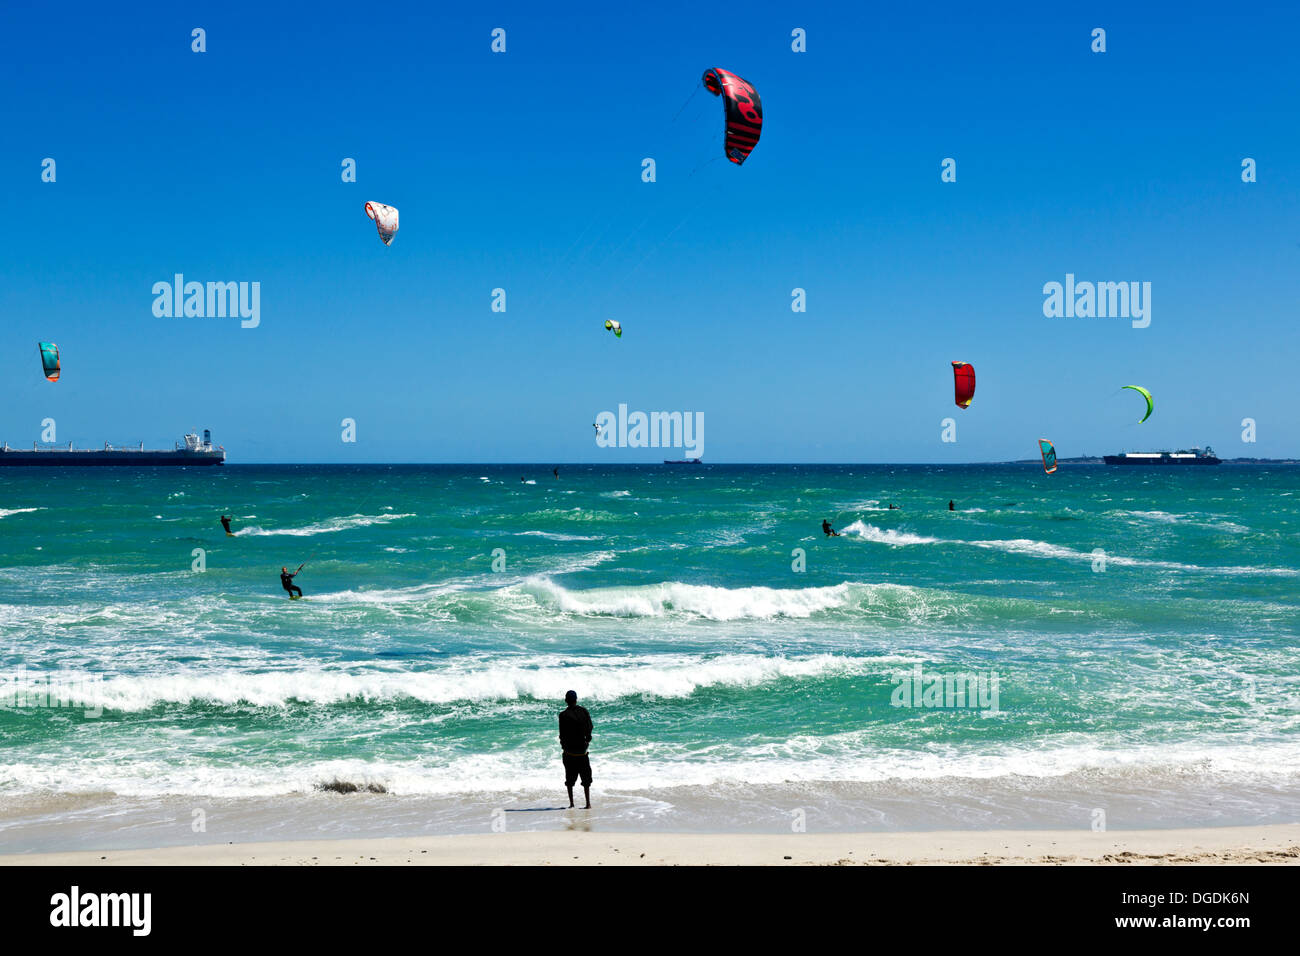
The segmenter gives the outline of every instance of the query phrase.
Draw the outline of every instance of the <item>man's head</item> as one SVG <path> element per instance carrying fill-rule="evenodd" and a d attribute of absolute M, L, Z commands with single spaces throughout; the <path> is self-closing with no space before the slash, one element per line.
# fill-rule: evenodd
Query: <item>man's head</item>
<path fill-rule="evenodd" d="M 282 573 L 287 572 L 287 567 L 283 566 L 282 567 Z"/>
<path fill-rule="evenodd" d="M 565 696 L 565 702 L 569 705 L 575 705 L 577 702 L 577 695 L 575 691 L 569 689 Z"/>

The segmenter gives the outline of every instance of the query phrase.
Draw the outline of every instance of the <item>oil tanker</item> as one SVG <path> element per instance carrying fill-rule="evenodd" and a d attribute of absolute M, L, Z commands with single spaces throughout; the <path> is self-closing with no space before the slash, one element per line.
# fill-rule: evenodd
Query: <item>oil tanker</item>
<path fill-rule="evenodd" d="M 70 442 L 67 447 L 40 446 L 35 443 L 31 449 L 12 449 L 7 442 L 0 446 L 0 466 L 183 466 L 220 465 L 225 462 L 226 453 L 223 447 L 212 445 L 210 431 L 204 428 L 202 441 L 195 433 L 185 434 L 183 442 L 176 442 L 173 449 L 145 449 L 142 442 L 138 447 L 116 447 L 106 443 L 102 449 L 75 449 Z"/>

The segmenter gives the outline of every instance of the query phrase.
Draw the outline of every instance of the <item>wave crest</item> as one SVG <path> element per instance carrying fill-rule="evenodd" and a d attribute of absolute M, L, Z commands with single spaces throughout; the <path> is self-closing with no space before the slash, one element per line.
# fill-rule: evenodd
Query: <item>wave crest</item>
<path fill-rule="evenodd" d="M 414 517 L 414 513 L 402 513 L 370 516 L 357 514 L 344 517 L 330 518 L 324 521 L 298 528 L 285 528 L 265 529 L 260 526 L 245 527 L 234 533 L 238 536 L 312 536 L 320 534 L 334 533 L 354 528 L 386 523 L 404 518 Z"/>

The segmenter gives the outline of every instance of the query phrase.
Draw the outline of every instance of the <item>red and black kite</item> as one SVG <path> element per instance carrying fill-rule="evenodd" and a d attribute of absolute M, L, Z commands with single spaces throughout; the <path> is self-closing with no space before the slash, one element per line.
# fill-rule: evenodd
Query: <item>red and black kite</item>
<path fill-rule="evenodd" d="M 744 79 L 728 71 L 715 68 L 706 71 L 703 75 L 703 83 L 710 92 L 723 98 L 726 129 L 724 153 L 731 162 L 741 165 L 747 159 L 759 140 L 762 124 L 762 107 L 760 98 L 754 87 Z"/>

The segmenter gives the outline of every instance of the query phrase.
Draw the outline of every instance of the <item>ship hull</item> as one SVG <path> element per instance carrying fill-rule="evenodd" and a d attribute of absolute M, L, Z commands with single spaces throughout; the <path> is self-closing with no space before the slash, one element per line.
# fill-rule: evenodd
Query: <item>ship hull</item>
<path fill-rule="evenodd" d="M 168 466 L 207 466 L 224 464 L 225 455 L 223 451 L 206 451 L 93 450 L 10 450 L 0 450 L 0 467 L 13 466 L 48 467 L 89 467 L 112 466 L 139 467 Z"/>
<path fill-rule="evenodd" d="M 1113 465 L 1133 467 L 1161 467 L 1202 466 L 1219 465 L 1222 461 L 1215 457 L 1200 457 L 1178 458 L 1163 457 L 1153 458 L 1134 458 L 1107 455 L 1103 457 L 1106 465 Z"/>

